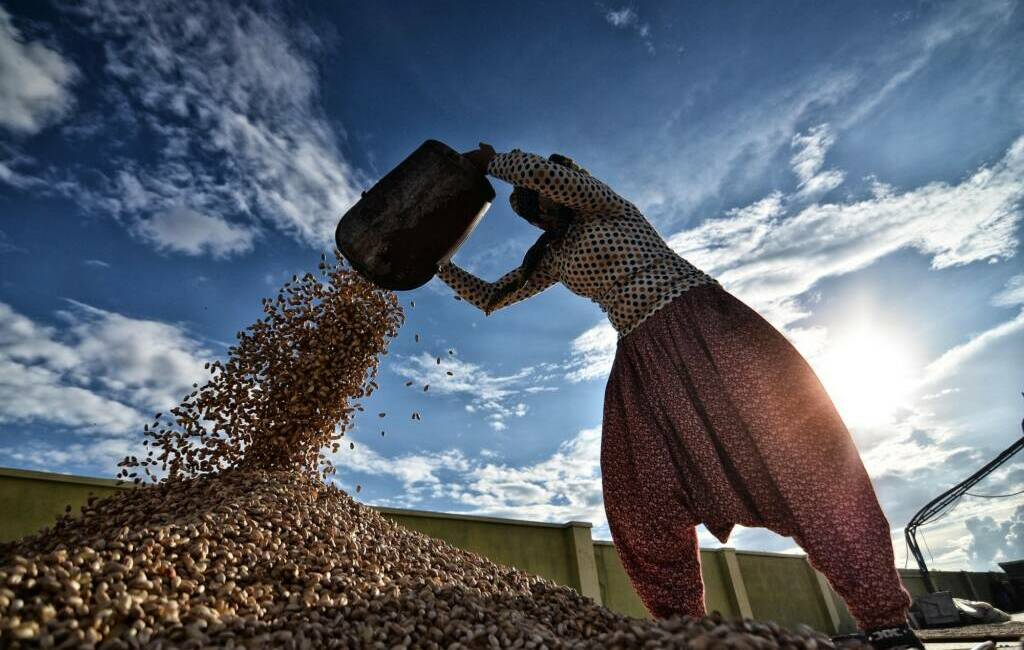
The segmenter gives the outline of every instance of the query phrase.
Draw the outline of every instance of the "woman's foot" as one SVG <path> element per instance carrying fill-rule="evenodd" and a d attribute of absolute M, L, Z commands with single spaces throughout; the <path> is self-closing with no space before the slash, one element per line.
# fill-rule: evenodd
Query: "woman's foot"
<path fill-rule="evenodd" d="M 891 626 L 869 630 L 865 634 L 866 641 L 876 650 L 901 650 L 909 648 L 924 650 L 924 646 L 913 630 L 906 624 Z"/>

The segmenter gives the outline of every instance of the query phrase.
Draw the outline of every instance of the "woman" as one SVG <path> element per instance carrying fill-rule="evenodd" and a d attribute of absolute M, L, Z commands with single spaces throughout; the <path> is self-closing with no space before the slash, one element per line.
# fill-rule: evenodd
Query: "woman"
<path fill-rule="evenodd" d="M 500 155 L 483 143 L 478 150 L 463 154 L 483 171 L 516 186 L 510 199 L 514 212 L 545 231 L 518 268 L 490 284 L 447 262 L 438 274 L 459 296 L 489 314 L 540 292 L 560 281 L 572 292 L 597 302 L 620 335 L 605 395 L 601 464 L 605 507 L 616 550 L 640 597 L 654 617 L 705 614 L 696 529 L 701 522 L 724 544 L 735 524 L 763 527 L 795 539 L 844 600 L 875 648 L 923 647 L 906 624 L 910 600 L 896 572 L 888 525 L 850 435 L 811 367 L 777 330 L 709 277 L 672 251 L 638 209 L 564 156 L 549 159 L 516 150 Z"/>

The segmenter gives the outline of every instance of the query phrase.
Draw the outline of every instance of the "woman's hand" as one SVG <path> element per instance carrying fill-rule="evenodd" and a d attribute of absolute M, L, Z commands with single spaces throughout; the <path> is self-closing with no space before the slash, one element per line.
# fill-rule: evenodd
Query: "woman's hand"
<path fill-rule="evenodd" d="M 495 157 L 496 153 L 494 149 L 491 145 L 481 142 L 478 149 L 466 152 L 461 155 L 467 159 L 475 165 L 482 173 L 486 175 L 489 163 Z"/>

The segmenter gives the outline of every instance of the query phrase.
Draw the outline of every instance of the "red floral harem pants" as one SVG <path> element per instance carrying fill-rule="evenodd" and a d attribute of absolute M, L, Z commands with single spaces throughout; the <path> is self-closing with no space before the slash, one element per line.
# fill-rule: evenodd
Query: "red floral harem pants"
<path fill-rule="evenodd" d="M 795 540 L 843 598 L 863 630 L 905 622 L 910 600 L 896 572 L 889 527 L 851 436 L 814 372 L 792 345 L 762 317 L 716 284 L 688 290 L 620 340 L 606 390 L 601 455 L 605 508 L 616 549 L 636 589 L 651 614 L 662 618 L 676 613 L 699 616 L 705 612 L 695 525 L 702 523 L 721 541 L 726 541 L 734 525 L 766 528 Z"/>

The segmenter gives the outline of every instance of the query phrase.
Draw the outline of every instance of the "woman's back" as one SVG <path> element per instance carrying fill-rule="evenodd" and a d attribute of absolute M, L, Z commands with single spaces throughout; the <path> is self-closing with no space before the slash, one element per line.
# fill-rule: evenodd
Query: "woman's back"
<path fill-rule="evenodd" d="M 688 289 L 715 281 L 674 252 L 636 208 L 630 204 L 617 215 L 588 214 L 580 216 L 557 246 L 551 248 L 546 266 L 571 292 L 595 301 L 607 314 L 620 336 L 624 336 L 654 312 Z"/>

